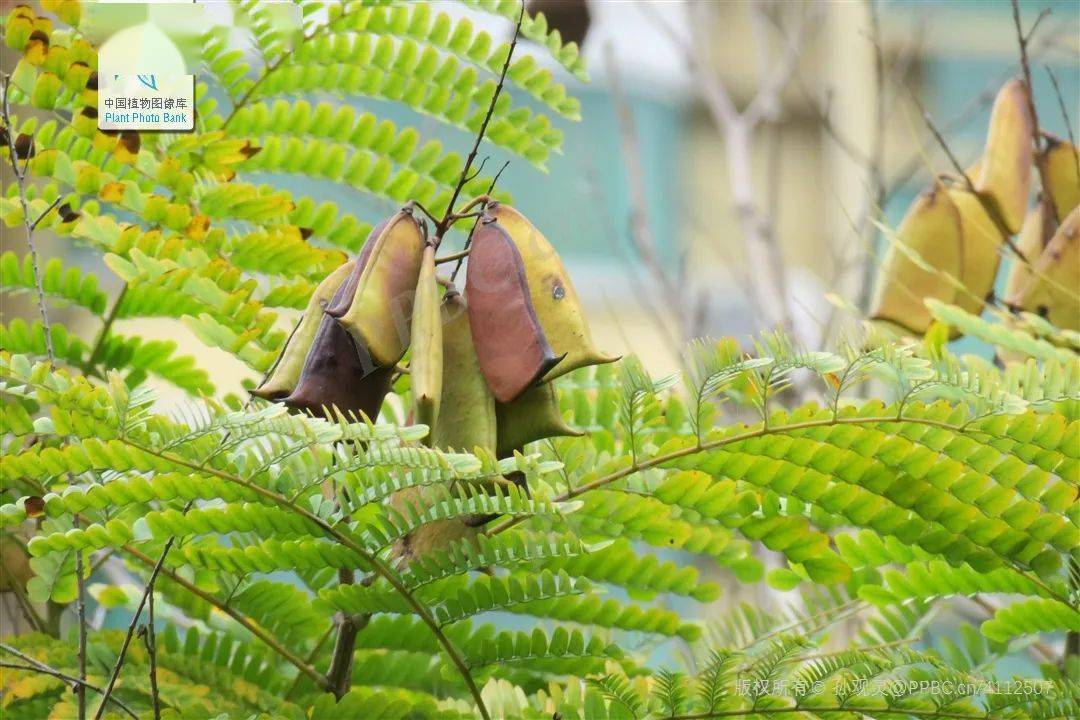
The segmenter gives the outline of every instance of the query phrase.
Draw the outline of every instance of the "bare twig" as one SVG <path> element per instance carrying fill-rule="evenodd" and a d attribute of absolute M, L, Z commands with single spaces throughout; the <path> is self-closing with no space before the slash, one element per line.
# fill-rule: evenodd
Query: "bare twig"
<path fill-rule="evenodd" d="M 454 268 L 449 278 L 451 283 L 455 280 L 465 257 L 469 254 L 472 235 L 472 230 L 466 238 L 463 249 L 460 253 L 455 254 L 457 260 Z M 493 192 L 500 177 L 509 164 L 507 160 L 493 178 L 488 187 L 485 195 L 490 196 Z M 473 231 L 479 221 L 479 215 L 473 224 Z M 471 206 L 471 203 L 462 210 Z"/>
<path fill-rule="evenodd" d="M 148 654 L 149 668 L 149 676 L 154 720 L 160 720 L 161 712 L 159 691 L 157 679 L 156 644 L 156 638 L 154 606 L 154 595 L 152 591 L 148 597 L 148 616 L 144 638 Z"/>
<path fill-rule="evenodd" d="M 78 657 L 80 685 L 76 689 L 79 720 L 86 720 L 86 688 L 85 684 L 87 669 L 87 632 L 85 595 L 86 587 L 86 579 L 84 575 L 84 565 L 83 552 L 78 548 L 75 552 L 75 565 L 77 592 L 76 603 L 76 611 L 78 626 Z M 78 518 L 73 518 L 73 528 L 78 529 L 80 525 Z"/>
<path fill-rule="evenodd" d="M 101 694 L 103 693 L 102 689 L 77 678 L 64 673 L 23 653 L 5 643 L 0 643 L 0 649 L 24 661 L 27 665 L 21 665 L 13 663 L 0 662 L 0 667 L 36 672 L 52 676 L 75 686 L 80 686 Z M 107 698 L 131 717 L 138 719 L 136 713 L 128 706 L 117 698 Z"/>
<path fill-rule="evenodd" d="M 155 582 L 174 543 L 176 536 L 170 536 L 167 541 L 149 577 L 135 612 L 131 620 L 112 670 L 101 701 L 95 714 L 94 720 L 101 720 L 108 700 L 109 700 L 124 664 L 129 646 L 138 626 L 139 621 L 148 598 L 153 592 Z M 193 503 L 189 502 L 185 508 L 184 513 Z"/>
<path fill-rule="evenodd" d="M 1026 35 L 1023 31 L 1019 11 L 1019 0 L 1012 0 L 1012 12 L 1020 55 L 1020 62 L 1025 83 L 1025 97 L 1031 122 L 1031 133 L 1033 148 L 1037 154 L 1043 150 L 1043 140 L 1040 134 L 1040 126 L 1034 101 L 1032 78 L 1028 50 L 1028 45 L 1038 25 L 1049 13 L 1049 9 L 1043 9 Z M 1042 163 L 1036 163 L 1036 168 L 1039 174 L 1041 187 L 1045 190 L 1047 186 Z"/>
<path fill-rule="evenodd" d="M 317 642 L 305 659 L 306 664 L 311 665 L 315 660 L 325 643 L 332 635 L 335 627 L 331 624 Z M 286 701 L 290 700 L 293 694 L 299 686 L 301 681 L 306 675 L 302 672 L 298 672 L 292 684 L 283 696 Z"/>
<path fill-rule="evenodd" d="M 36 227 L 58 202 L 59 198 L 34 220 L 30 220 L 29 205 L 26 199 L 26 176 L 30 157 L 34 144 L 32 138 L 22 168 L 17 164 L 16 139 L 16 131 L 11 120 L 9 95 L 12 79 L 10 75 L 3 75 L 2 112 L 3 124 L 8 146 L 9 160 L 15 177 L 22 214 L 27 246 L 30 252 L 32 271 L 34 278 L 38 308 L 42 323 L 45 346 L 48 359 L 51 364 L 55 364 L 55 354 L 51 332 L 51 326 L 46 305 L 38 252 L 33 235 Z"/>
<path fill-rule="evenodd" d="M 435 229 L 435 242 L 436 248 L 450 226 L 455 204 L 461 191 L 469 179 L 469 171 L 476 157 L 481 143 L 484 137 L 502 91 L 509 68 L 518 40 L 525 11 L 525 4 L 522 0 L 519 14 L 506 58 L 486 113 L 456 185 L 452 193 L 443 218 Z"/>
<path fill-rule="evenodd" d="M 188 581 L 167 567 L 162 567 L 159 573 L 171 581 L 210 605 L 217 608 L 234 620 L 285 660 L 299 669 L 302 674 L 311 678 L 321 690 L 328 686 L 326 678 L 275 640 L 271 635 L 238 611 L 228 606 L 221 600 Z M 149 568 L 157 567 L 155 560 L 132 546 L 126 545 L 120 549 Z"/>
<path fill-rule="evenodd" d="M 129 283 L 125 282 L 118 293 L 108 314 L 104 320 L 103 324 L 95 340 L 91 351 L 85 364 L 87 368 L 93 368 L 98 356 L 102 350 L 112 326 L 116 319 L 122 303 L 126 295 Z"/>

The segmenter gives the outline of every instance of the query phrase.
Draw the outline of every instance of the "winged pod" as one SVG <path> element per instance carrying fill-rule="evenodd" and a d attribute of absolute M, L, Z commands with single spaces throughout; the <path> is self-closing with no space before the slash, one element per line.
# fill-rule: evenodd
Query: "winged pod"
<path fill-rule="evenodd" d="M 1065 219 L 1080 202 L 1080 163 L 1077 158 L 1078 149 L 1071 143 L 1044 132 L 1047 142 L 1047 148 L 1037 157 L 1046 185 L 1043 189 L 1048 195 L 1054 208 L 1057 223 L 1063 223 Z"/>
<path fill-rule="evenodd" d="M 309 351 L 322 323 L 324 313 L 332 307 L 336 298 L 351 297 L 354 292 L 359 278 L 374 245 L 374 241 L 386 226 L 387 221 L 383 221 L 371 231 L 357 259 L 345 263 L 328 276 L 316 287 L 300 321 L 294 329 L 269 377 L 258 387 L 250 393 L 265 400 L 280 400 L 287 396 L 295 389 Z M 348 289 L 341 294 L 336 291 L 345 284 Z"/>
<path fill-rule="evenodd" d="M 1033 153 L 1032 131 L 1033 121 L 1028 106 L 1027 85 L 1017 77 L 1005 84 L 997 94 L 991 114 L 989 129 L 985 148 L 974 183 L 976 190 L 985 195 L 997 209 L 1010 235 L 1019 231 L 1026 213 L 1030 190 Z"/>
<path fill-rule="evenodd" d="M 1078 309 L 1077 289 L 1080 285 L 1080 207 L 1075 207 L 1059 226 L 1050 241 L 1038 256 L 1033 257 L 1031 269 L 1015 281 L 1010 276 L 1009 293 L 1006 299 L 1010 307 L 1035 313 L 1043 316 L 1056 325 L 1069 330 L 1080 330 L 1080 313 Z"/>
<path fill-rule="evenodd" d="M 439 415 L 432 429 L 432 440 L 435 447 L 468 451 L 478 447 L 493 451 L 497 441 L 495 400 L 482 372 L 473 341 L 465 300 L 458 291 L 451 289 L 444 296 L 442 302 L 442 400 Z"/>
<path fill-rule="evenodd" d="M 430 435 L 432 446 L 448 450 L 470 451 L 480 448 L 493 451 L 497 444 L 495 400 L 482 373 L 473 342 L 465 300 L 455 289 L 448 289 L 441 302 L 442 342 L 442 401 Z M 478 526 L 486 517 L 449 519 L 426 524 L 410 533 L 395 546 L 395 555 L 406 563 L 414 557 L 421 557 L 433 551 L 445 549 L 450 542 L 476 536 Z M 412 488 L 395 494 L 391 502 L 401 513 L 410 505 L 423 507 L 427 500 L 420 489 Z"/>
<path fill-rule="evenodd" d="M 600 353 L 595 347 L 579 298 L 564 264 L 553 246 L 537 228 L 515 208 L 498 202 L 487 205 L 487 211 L 509 235 L 522 258 L 531 299 L 537 316 L 555 355 L 566 357 L 543 377 L 546 382 L 584 366 L 613 362 L 619 358 Z"/>
<path fill-rule="evenodd" d="M 385 368 L 374 363 L 364 346 L 354 340 L 335 318 L 324 312 L 317 333 L 308 353 L 296 389 L 283 401 L 291 409 L 326 415 L 326 409 L 335 406 L 344 413 L 362 413 L 374 421 L 391 384 L 393 367 Z M 350 273 L 331 299 L 330 304 L 340 303 L 342 298 L 354 293 L 362 275 L 354 271 Z M 364 263 L 367 259 L 362 255 L 357 264 Z"/>
<path fill-rule="evenodd" d="M 986 299 L 991 293 L 1000 262 L 1000 250 L 1006 238 L 1002 229 L 989 214 L 979 198 L 970 192 L 959 188 L 949 188 L 948 196 L 959 212 L 962 239 L 961 268 L 960 278 L 967 291 L 956 294 L 956 304 L 971 313 L 978 314 L 982 312 Z"/>
<path fill-rule="evenodd" d="M 295 327 L 271 373 L 258 388 L 251 391 L 252 395 L 268 400 L 279 400 L 290 394 L 296 387 L 308 353 L 321 324 L 325 309 L 336 292 L 357 265 L 359 261 L 349 261 L 342 265 L 325 278 L 315 289 L 300 321 Z"/>
<path fill-rule="evenodd" d="M 533 305 L 526 276 L 526 269 L 517 246 L 499 222 L 494 217 L 484 217 L 473 231 L 466 280 L 467 311 L 473 340 L 481 370 L 496 399 L 501 402 L 510 402 L 541 379 L 562 359 L 553 351 Z"/>
<path fill-rule="evenodd" d="M 512 456 L 515 451 L 519 451 L 527 444 L 541 439 L 558 436 L 580 436 L 584 433 L 569 426 L 562 416 L 555 386 L 550 383 L 544 383 L 528 390 L 511 403 L 496 403 L 497 437 L 497 456 L 501 458 Z"/>
<path fill-rule="evenodd" d="M 327 313 L 336 319 L 361 348 L 365 348 L 377 366 L 390 368 L 400 360 L 408 345 L 413 298 L 418 280 L 423 252 L 426 241 L 422 227 L 413 215 L 411 208 L 405 207 L 389 219 L 375 240 L 351 298 L 342 297 L 328 308 Z"/>
<path fill-rule="evenodd" d="M 924 298 L 933 298 L 952 303 L 957 289 L 946 273 L 959 280 L 962 273 L 960 214 L 944 186 L 938 181 L 915 200 L 897 230 L 896 245 L 891 246 L 881 269 L 871 312 L 871 319 L 898 324 L 908 333 L 922 334 L 929 327 L 933 319 L 923 303 Z"/>
<path fill-rule="evenodd" d="M 414 421 L 434 428 L 439 414 L 443 380 L 443 350 L 441 310 L 438 287 L 435 271 L 435 247 L 429 244 L 424 250 L 420 272 L 413 303 L 411 323 L 411 345 L 410 376 L 414 407 Z"/>

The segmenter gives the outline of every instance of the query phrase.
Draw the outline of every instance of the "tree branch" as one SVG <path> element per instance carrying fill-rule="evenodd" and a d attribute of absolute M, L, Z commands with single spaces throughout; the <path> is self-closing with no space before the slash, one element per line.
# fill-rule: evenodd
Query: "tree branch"
<path fill-rule="evenodd" d="M 34 220 L 30 220 L 29 205 L 26 199 L 26 173 L 30 157 L 34 147 L 33 137 L 31 138 L 23 167 L 19 168 L 17 161 L 15 129 L 11 120 L 9 93 L 12 80 L 10 75 L 4 74 L 1 111 L 8 148 L 9 160 L 15 177 L 19 200 L 22 211 L 26 241 L 30 254 L 38 308 L 42 323 L 46 351 L 50 364 L 55 364 L 55 353 L 52 339 L 51 326 L 47 310 L 38 254 L 33 235 L 36 227 L 58 202 L 59 198 Z"/>
<path fill-rule="evenodd" d="M 438 247 L 444 235 L 452 224 L 453 209 L 462 189 L 469 180 L 469 171 L 475 159 L 502 91 L 519 36 L 525 11 L 525 5 L 524 0 L 520 0 L 521 4 L 518 18 L 515 26 L 513 35 L 502 70 L 491 100 L 472 147 L 449 201 L 443 218 L 435 228 L 435 246 Z"/>
<path fill-rule="evenodd" d="M 50 666 L 40 662 L 4 643 L 0 643 L 0 649 L 13 655 L 24 661 L 28 665 L 21 665 L 13 663 L 0 662 L 0 667 L 42 673 L 56 678 L 73 685 L 89 689 L 100 694 L 104 693 L 102 689 L 77 678 L 66 674 Z M 128 706 L 120 700 L 115 698 L 108 699 L 133 718 L 139 720 L 137 714 Z"/>

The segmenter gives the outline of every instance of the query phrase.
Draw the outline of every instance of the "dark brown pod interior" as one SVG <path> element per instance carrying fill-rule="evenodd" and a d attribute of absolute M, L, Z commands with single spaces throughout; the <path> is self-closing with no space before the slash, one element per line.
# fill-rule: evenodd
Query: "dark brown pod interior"
<path fill-rule="evenodd" d="M 473 232 L 466 279 L 466 292 L 470 327 L 481 370 L 496 400 L 509 403 L 520 395 L 559 362 L 547 340 L 532 303 L 521 256 L 511 238 L 496 221 L 484 221 Z"/>
<path fill-rule="evenodd" d="M 383 401 L 390 388 L 394 368 L 379 368 L 368 358 L 362 358 L 354 341 L 334 318 L 324 315 L 295 390 L 283 401 L 290 409 L 328 416 L 324 408 L 335 406 L 344 413 L 362 413 L 374 422 L 377 417 Z"/>

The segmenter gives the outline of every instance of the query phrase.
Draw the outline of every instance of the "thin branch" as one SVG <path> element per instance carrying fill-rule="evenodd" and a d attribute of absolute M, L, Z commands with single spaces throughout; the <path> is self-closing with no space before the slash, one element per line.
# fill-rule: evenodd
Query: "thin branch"
<path fill-rule="evenodd" d="M 42 673 L 76 686 L 82 686 L 100 694 L 103 692 L 101 688 L 64 673 L 23 653 L 5 643 L 0 643 L 0 649 L 17 657 L 28 664 L 24 666 L 14 663 L 0 662 L 0 667 Z M 137 714 L 128 706 L 117 698 L 109 698 L 112 702 L 133 718 L 138 719 Z"/>
<path fill-rule="evenodd" d="M 455 261 L 460 261 L 470 254 L 470 249 L 465 249 L 456 253 L 455 253 L 440 257 L 435 260 L 435 264 L 442 264 Z"/>
<path fill-rule="evenodd" d="M 1031 265 L 1022 251 L 1016 246 L 1009 233 L 1005 222 L 996 206 L 975 188 L 974 184 L 969 176 L 954 154 L 928 112 L 912 88 L 911 95 L 921 114 L 923 120 L 934 137 L 939 146 L 943 149 L 958 175 L 963 181 L 966 189 L 980 204 L 984 210 L 1000 231 L 1005 245 L 1025 264 Z"/>
<path fill-rule="evenodd" d="M 464 258 L 468 255 L 472 237 L 472 230 L 466 238 L 463 250 L 458 255 L 457 261 L 449 279 L 451 283 L 455 280 L 460 269 Z M 505 161 L 490 183 L 484 196 L 489 196 L 493 193 L 497 183 L 503 172 L 509 165 L 509 161 Z M 475 230 L 476 225 L 479 221 L 479 216 L 473 223 L 473 230 Z M 473 203 L 469 203 L 463 211 L 471 207 Z"/>
<path fill-rule="evenodd" d="M 335 627 L 331 624 L 317 642 L 303 662 L 309 665 L 313 663 L 327 641 L 332 635 Z M 292 696 L 299 686 L 302 679 L 307 674 L 299 672 L 290 687 L 283 696 L 286 701 L 290 700 Z"/>
<path fill-rule="evenodd" d="M 105 689 L 103 698 L 94 716 L 94 720 L 101 720 L 106 706 L 106 701 L 109 700 L 124 664 L 129 646 L 137 628 L 138 623 L 149 595 L 153 592 L 154 584 L 175 541 L 175 536 L 168 538 L 147 582 L 135 612 L 131 620 Z M 193 503 L 189 502 L 185 508 L 185 512 Z"/>
<path fill-rule="evenodd" d="M 303 661 L 282 645 L 271 635 L 238 611 L 230 607 L 214 596 L 189 582 L 169 568 L 162 566 L 160 573 L 195 596 L 222 611 L 264 643 L 285 660 L 297 667 L 301 674 L 308 676 L 321 688 L 327 688 L 327 679 L 307 662 Z M 156 566 L 154 559 L 128 544 L 120 548 L 138 561 L 151 568 Z"/>
<path fill-rule="evenodd" d="M 156 645 L 156 636 L 154 606 L 154 594 L 151 592 L 148 598 L 148 616 L 144 640 L 148 654 L 149 668 L 149 676 L 154 720 L 160 720 L 161 714 L 160 699 L 157 678 Z"/>
<path fill-rule="evenodd" d="M 462 189 L 468 181 L 470 168 L 475 159 L 502 91 L 519 36 L 525 11 L 525 2 L 521 0 L 519 15 L 515 27 L 514 32 L 502 70 L 491 100 L 470 152 L 448 203 L 444 217 L 435 228 L 435 245 L 437 248 L 450 226 L 455 204 Z"/>
<path fill-rule="evenodd" d="M 85 684 L 87 669 L 87 634 L 86 611 L 86 579 L 84 575 L 84 561 L 82 549 L 75 549 L 75 565 L 77 592 L 76 603 L 76 610 L 78 625 L 78 654 L 79 676 L 81 683 L 76 689 L 79 720 L 86 720 L 86 689 Z M 73 518 L 73 527 L 77 530 L 80 525 L 78 518 Z"/>
<path fill-rule="evenodd" d="M 110 330 L 117 317 L 119 310 L 128 290 L 128 283 L 125 282 L 118 293 L 108 314 L 104 320 L 103 325 L 98 334 L 95 340 L 91 351 L 85 364 L 87 368 L 92 368 L 106 341 Z"/>
<path fill-rule="evenodd" d="M 8 146 L 9 159 L 15 177 L 22 214 L 27 244 L 30 254 L 38 307 L 42 323 L 46 351 L 50 364 L 55 364 L 55 354 L 52 337 L 51 326 L 46 305 L 38 254 L 33 235 L 37 225 L 53 207 L 51 206 L 34 221 L 30 220 L 28 203 L 26 197 L 26 173 L 34 143 L 32 137 L 26 155 L 26 161 L 21 169 L 16 161 L 16 131 L 11 120 L 9 93 L 12 80 L 10 75 L 3 75 L 2 112 L 3 124 Z"/>
<path fill-rule="evenodd" d="M 1025 83 L 1025 98 L 1031 123 L 1031 135 L 1034 152 L 1038 153 L 1042 152 L 1043 145 L 1037 113 L 1034 101 L 1034 95 L 1028 50 L 1028 44 L 1038 25 L 1049 13 L 1049 9 L 1043 9 L 1030 29 L 1027 35 L 1023 33 L 1019 10 L 1019 0 L 1012 0 L 1012 12 L 1020 55 L 1020 61 Z M 1046 191 L 1047 185 L 1043 167 L 1041 163 L 1036 163 L 1036 168 L 1039 174 L 1041 186 Z"/>

